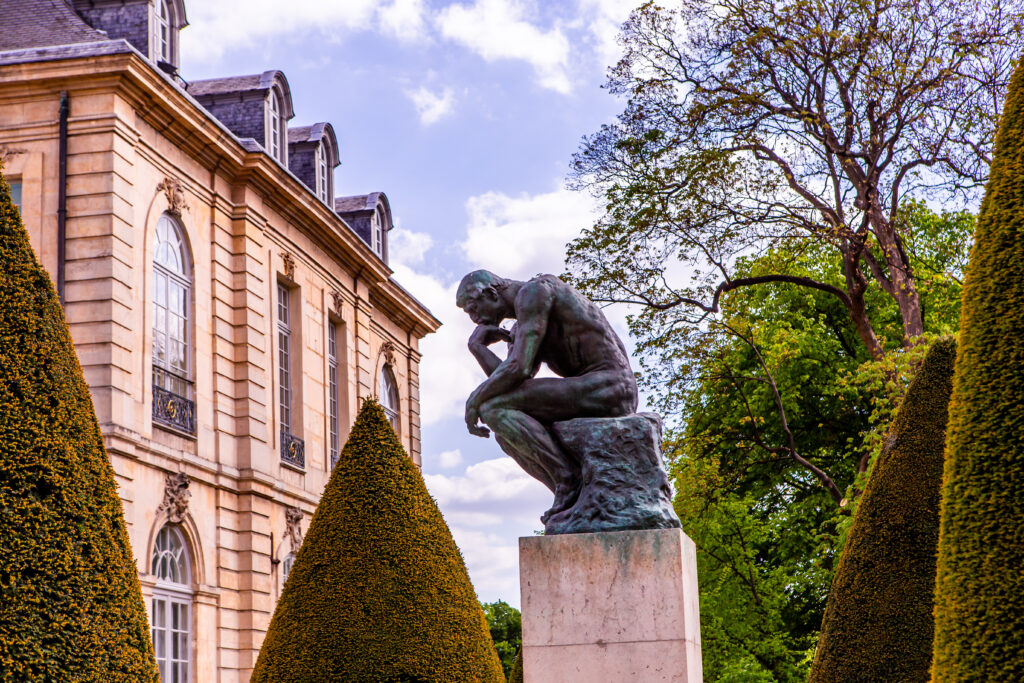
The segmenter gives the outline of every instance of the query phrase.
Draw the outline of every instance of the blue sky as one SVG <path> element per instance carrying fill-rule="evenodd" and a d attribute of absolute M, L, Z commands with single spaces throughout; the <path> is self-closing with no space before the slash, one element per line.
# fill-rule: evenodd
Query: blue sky
<path fill-rule="evenodd" d="M 291 126 L 329 120 L 338 134 L 342 163 L 335 180 L 337 195 L 386 191 L 397 223 L 391 234 L 391 264 L 398 280 L 444 321 L 443 329 L 422 343 L 423 473 L 461 548 L 480 599 L 519 605 L 517 538 L 542 527 L 537 517 L 550 505 L 550 494 L 502 453 L 493 440 L 469 436 L 461 412 L 466 395 L 484 378 L 464 346 L 473 325 L 454 305 L 454 287 L 463 274 L 480 266 L 517 279 L 563 270 L 564 244 L 592 220 L 595 208 L 591 197 L 564 189 L 568 163 L 581 138 L 613 118 L 623 105 L 601 88 L 607 67 L 619 57 L 615 37 L 635 0 L 290 0 L 205 0 L 186 3 L 190 25 L 181 34 L 181 74 L 187 81 L 281 69 L 289 80 L 296 114 Z M 621 311 L 609 314 L 622 332 Z"/>

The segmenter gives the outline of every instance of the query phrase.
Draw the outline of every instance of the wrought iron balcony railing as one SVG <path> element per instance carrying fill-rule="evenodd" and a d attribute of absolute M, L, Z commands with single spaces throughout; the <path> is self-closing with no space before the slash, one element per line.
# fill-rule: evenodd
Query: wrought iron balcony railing
<path fill-rule="evenodd" d="M 191 400 L 155 385 L 153 389 L 153 421 L 192 435 L 196 434 L 195 409 L 195 403 Z"/>
<path fill-rule="evenodd" d="M 283 429 L 281 431 L 281 458 L 284 463 L 303 470 L 305 466 L 304 441 Z"/>

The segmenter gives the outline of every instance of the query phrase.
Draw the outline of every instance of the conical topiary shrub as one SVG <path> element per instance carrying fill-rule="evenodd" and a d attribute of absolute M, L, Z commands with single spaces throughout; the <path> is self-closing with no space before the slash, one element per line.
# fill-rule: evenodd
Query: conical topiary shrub
<path fill-rule="evenodd" d="M 961 325 L 947 440 L 937 572 L 933 680 L 937 683 L 972 681 L 1024 681 L 1024 146 L 1024 62 L 1019 62 L 1011 81 L 999 129 L 986 192 L 977 223 L 975 239 L 963 291 Z"/>
<path fill-rule="evenodd" d="M 308 529 L 271 622 L 252 677 L 252 683 L 390 682 L 469 683 L 495 683 L 505 681 L 486 622 L 455 543 L 421 476 L 401 446 L 378 403 L 365 401 Z"/>
<path fill-rule="evenodd" d="M 0 174 L 0 681 L 137 683 L 158 678 L 142 597 L 114 476 L 105 451 L 89 393 L 52 282 L 35 257 L 5 181 Z"/>
<path fill-rule="evenodd" d="M 862 683 L 870 681 L 928 682 L 934 629 L 933 602 L 939 522 L 939 494 L 942 480 L 944 444 L 956 351 L 955 341 L 948 337 L 933 344 L 911 384 L 888 433 L 888 443 L 876 463 L 861 500 L 829 593 L 819 642 L 809 679 L 810 683 Z"/>
<path fill-rule="evenodd" d="M 520 650 L 515 659 L 508 679 L 508 683 L 523 683 L 523 673 L 522 650 Z"/>

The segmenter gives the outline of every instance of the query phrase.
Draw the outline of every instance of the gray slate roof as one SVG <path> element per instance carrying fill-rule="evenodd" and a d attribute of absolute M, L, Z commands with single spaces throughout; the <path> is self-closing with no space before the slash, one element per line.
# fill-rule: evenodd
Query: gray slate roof
<path fill-rule="evenodd" d="M 362 211 L 371 211 L 375 210 L 381 192 L 374 192 L 369 194 L 336 198 L 334 208 L 337 213 L 348 213 Z"/>
<path fill-rule="evenodd" d="M 106 34 L 91 27 L 81 19 L 77 13 L 62 0 L 0 0 L 0 51 L 104 41 L 109 39 Z"/>

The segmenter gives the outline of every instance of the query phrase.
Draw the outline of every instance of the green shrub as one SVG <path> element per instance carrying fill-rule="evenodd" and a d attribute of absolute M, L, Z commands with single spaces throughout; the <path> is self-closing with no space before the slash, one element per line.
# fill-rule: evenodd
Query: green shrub
<path fill-rule="evenodd" d="M 946 450 L 937 571 L 933 680 L 939 683 L 950 681 L 1024 681 L 1024 147 L 1024 61 L 1012 78 L 998 133 L 990 176 L 977 224 L 975 240 L 964 283 L 961 325 Z"/>
<path fill-rule="evenodd" d="M 945 337 L 932 346 L 909 387 L 885 439 L 886 444 L 866 485 L 829 593 L 819 641 L 809 683 L 860 683 L 868 681 L 928 682 L 934 626 L 933 605 L 939 520 L 939 494 L 942 480 L 944 444 L 956 351 L 955 341 Z"/>
<path fill-rule="evenodd" d="M 84 378 L 51 279 L 36 260 L 5 180 L 0 175 L 0 682 L 135 682 L 156 680 L 158 676 L 142 597 L 116 484 Z"/>
<path fill-rule="evenodd" d="M 454 541 L 419 472 L 400 445 L 382 409 L 375 401 L 365 401 L 311 522 L 277 606 L 251 680 L 255 683 L 418 681 L 433 683 L 492 683 L 505 680 L 481 609 Z"/>
<path fill-rule="evenodd" d="M 516 657 L 512 667 L 512 670 L 508 679 L 508 683 L 523 683 L 523 672 L 522 651 L 520 650 Z"/>

